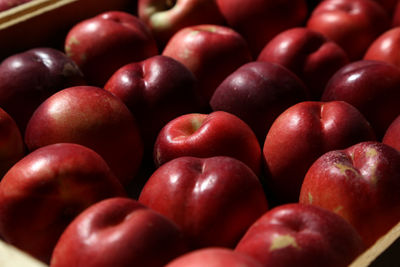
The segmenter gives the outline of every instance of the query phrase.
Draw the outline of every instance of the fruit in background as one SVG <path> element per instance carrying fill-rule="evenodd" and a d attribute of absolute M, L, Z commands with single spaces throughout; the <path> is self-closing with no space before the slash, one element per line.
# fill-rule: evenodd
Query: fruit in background
<path fill-rule="evenodd" d="M 18 161 L 25 155 L 23 138 L 19 129 L 14 120 L 4 110 L 0 108 L 0 180 L 9 169 Z"/>
<path fill-rule="evenodd" d="M 348 266 L 358 255 L 362 253 L 365 247 L 360 237 L 355 229 L 341 217 L 327 210 L 314 206 L 295 203 L 279 206 L 267 212 L 250 227 L 235 249 L 236 252 L 246 254 L 253 257 L 265 266 L 284 267 L 284 266 L 343 267 Z"/>
<path fill-rule="evenodd" d="M 400 45 L 400 27 L 395 27 L 385 32 L 378 37 L 369 47 L 364 56 L 364 60 L 375 60 L 382 61 L 396 65 L 398 67 L 400 67 L 400 56 L 398 52 Z"/>
<path fill-rule="evenodd" d="M 270 40 L 277 34 L 287 29 L 302 25 L 306 19 L 307 15 L 307 5 L 305 0 L 248 0 L 244 1 L 240 0 L 216 0 L 219 7 L 229 26 L 239 32 L 247 41 L 255 59 L 266 43 Z"/>
<path fill-rule="evenodd" d="M 400 69 L 391 64 L 379 61 L 360 60 L 349 64 L 341 68 L 332 76 L 327 85 L 321 98 L 322 101 L 337 101 L 335 100 L 345 101 L 357 108 L 365 117 L 373 127 L 377 137 L 380 141 L 390 123 L 400 114 Z"/>
<path fill-rule="evenodd" d="M 311 13 L 313 10 L 322 0 L 306 0 L 307 5 L 309 13 Z"/>
<path fill-rule="evenodd" d="M 396 118 L 390 125 L 386 131 L 383 137 L 382 142 L 400 151 L 400 113 Z"/>
<path fill-rule="evenodd" d="M 328 152 L 315 161 L 306 174 L 300 193 L 300 203 L 312 204 L 329 210 L 338 214 L 350 222 L 359 233 L 368 247 L 400 221 L 400 152 L 390 146 L 377 142 L 362 142 L 343 150 L 336 150 Z"/>
<path fill-rule="evenodd" d="M 330 102 L 303 102 L 293 105 L 281 114 L 273 123 L 266 137 L 263 149 L 264 161 L 266 164 L 266 177 L 269 191 L 274 194 L 274 199 L 277 199 L 281 203 L 297 202 L 304 177 L 313 162 L 326 152 L 336 149 L 344 149 L 362 141 L 366 141 L 375 140 L 375 135 L 372 128 L 366 119 L 356 108 L 345 102 L 339 101 L 334 101 Z"/>
<path fill-rule="evenodd" d="M 75 61 L 82 71 L 89 84 L 102 87 L 109 77 L 119 68 L 129 63 L 143 60 L 147 58 L 158 54 L 158 49 L 155 40 L 147 26 L 137 17 L 128 13 L 120 11 L 108 11 L 91 18 L 81 21 L 73 26 L 69 31 L 65 40 L 65 51 L 68 56 Z"/>
<path fill-rule="evenodd" d="M 25 137 L 25 143 L 30 151 L 51 144 L 63 142 L 76 143 L 86 146 L 94 150 L 103 157 L 119 180 L 125 185 L 132 181 L 141 163 L 143 152 L 143 144 L 134 118 L 127 107 L 119 98 L 100 88 L 89 86 L 77 86 L 64 89 L 50 97 L 40 105 L 31 118 L 27 126 Z"/>
<path fill-rule="evenodd" d="M 37 149 L 20 160 L 9 170 L 0 183 L 0 235 L 9 243 L 31 254 L 44 262 L 48 263 L 53 249 L 60 235 L 75 216 L 92 204 L 106 198 L 117 196 L 125 196 L 125 191 L 104 160 L 92 150 L 80 145 L 64 143 L 51 145 Z"/>
<path fill-rule="evenodd" d="M 138 0 L 138 17 L 149 27 L 160 46 L 164 46 L 173 35 L 182 28 L 202 24 L 224 24 L 225 20 L 219 10 L 215 0 L 146 0 Z"/>
<path fill-rule="evenodd" d="M 398 0 L 373 0 L 378 3 L 386 10 L 389 15 L 389 17 L 392 17 L 394 11 L 397 5 Z"/>
<path fill-rule="evenodd" d="M 252 169 L 256 175 L 260 174 L 261 166 L 261 148 L 255 135 L 248 125 L 240 119 L 234 115 L 223 111 L 219 111 L 208 114 L 191 113 L 180 116 L 167 123 L 160 132 L 154 146 L 154 161 L 157 167 L 173 159 L 184 156 L 202 157 L 227 156 L 235 158 L 242 161 Z"/>
<path fill-rule="evenodd" d="M 329 40 L 322 34 L 307 28 L 298 27 L 284 31 L 275 36 L 263 49 L 259 55 L 257 61 L 267 61 L 282 65 L 290 70 L 298 76 L 306 85 L 310 91 L 312 100 L 319 100 L 327 82 L 334 73 L 349 62 L 347 55 L 342 48 L 335 43 Z"/>
<path fill-rule="evenodd" d="M 12 8 L 28 2 L 30 2 L 33 0 L 0 0 L 0 11 L 3 11 L 8 10 Z"/>
<path fill-rule="evenodd" d="M 199 82 L 199 93 L 203 102 L 203 106 L 208 106 L 208 102 L 218 85 L 231 73 L 239 67 L 252 59 L 249 49 L 246 42 L 241 35 L 230 28 L 224 26 L 214 25 L 198 25 L 189 27 L 182 29 L 172 36 L 162 53 L 165 56 L 169 56 L 182 63 L 195 75 Z"/>
<path fill-rule="evenodd" d="M 200 111 L 200 105 L 199 101 L 196 97 L 197 81 L 193 74 L 181 63 L 171 58 L 164 56 L 154 56 L 143 61 L 129 64 L 124 66 L 114 73 L 104 86 L 104 89 L 119 97 L 128 107 L 137 121 L 140 130 L 145 144 L 145 151 L 152 151 L 155 140 L 159 132 L 164 125 L 173 119 L 183 114 Z M 150 158 L 153 154 L 150 152 Z"/>
<path fill-rule="evenodd" d="M 166 265 L 165 267 L 205 267 L 203 266 L 212 267 L 224 267 L 228 266 L 233 267 L 262 267 L 263 265 L 251 257 L 243 254 L 239 253 L 227 248 L 217 247 L 210 247 L 207 248 L 196 250 L 185 254 L 175 259 Z"/>
<path fill-rule="evenodd" d="M 105 266 L 137 266 L 162 267 L 169 261 L 187 251 L 186 243 L 180 229 L 172 222 L 163 216 L 132 199 L 116 197 L 104 200 L 93 205 L 82 212 L 66 229 L 55 246 L 51 261 L 51 267 L 82 266 L 90 267 Z"/>
<path fill-rule="evenodd" d="M 286 68 L 274 63 L 266 62 L 252 62 L 242 66 L 230 75 L 219 85 L 211 99 L 210 104 L 214 111 L 222 110 L 234 114 L 240 118 L 250 126 L 256 135 L 261 145 L 264 141 L 269 128 L 275 119 L 285 110 L 289 107 L 297 103 L 308 99 L 308 91 L 301 80 L 294 74 Z"/>
<path fill-rule="evenodd" d="M 16 122 L 23 135 L 28 121 L 35 109 L 47 98 L 56 92 L 67 87 L 84 84 L 83 74 L 75 63 L 62 52 L 52 48 L 35 48 L 19 53 L 10 56 L 3 60 L 0 66 L 0 105 Z"/>
<path fill-rule="evenodd" d="M 346 52 L 351 62 L 352 61 L 361 59 L 369 45 L 383 32 L 390 26 L 390 17 L 383 8 L 376 2 L 369 0 L 324 0 L 314 9 L 307 22 L 308 28 L 321 33 L 342 47 Z"/>
<path fill-rule="evenodd" d="M 397 3 L 394 9 L 392 17 L 392 26 L 391 24 L 392 28 L 394 28 L 400 26 L 400 2 L 397 2 Z"/>
<path fill-rule="evenodd" d="M 390 15 L 388 16 L 392 16 L 394 12 L 393 12 L 396 7 L 397 3 L 397 0 L 372 0 L 374 1 L 381 5 L 387 12 Z M 312 12 L 312 10 L 323 0 L 306 0 L 310 11 Z"/>
<path fill-rule="evenodd" d="M 233 158 L 226 157 L 197 158 L 193 157 L 180 157 L 164 164 L 153 173 L 143 188 L 139 197 L 139 202 L 159 212 L 173 221 L 180 227 L 187 238 L 189 244 L 192 249 L 211 246 L 234 247 L 249 226 L 268 209 L 267 201 L 261 184 L 258 178 L 251 169 L 242 162 Z"/>

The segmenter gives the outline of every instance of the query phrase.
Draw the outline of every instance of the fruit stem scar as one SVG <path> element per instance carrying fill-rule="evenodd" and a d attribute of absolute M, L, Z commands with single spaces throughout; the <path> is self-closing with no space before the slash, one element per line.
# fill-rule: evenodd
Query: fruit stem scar
<path fill-rule="evenodd" d="M 313 202 L 313 197 L 311 193 L 309 191 L 308 193 L 308 200 L 309 204 L 312 204 Z"/>
<path fill-rule="evenodd" d="M 297 249 L 301 249 L 300 248 L 297 243 L 293 236 L 292 236 L 288 234 L 286 235 L 276 235 L 273 239 L 269 249 L 269 251 L 271 251 L 284 248 L 291 246 Z"/>
<path fill-rule="evenodd" d="M 166 6 L 169 8 L 173 7 L 175 5 L 176 1 L 177 0 L 166 0 Z"/>
<path fill-rule="evenodd" d="M 366 152 L 366 156 L 369 157 L 376 157 L 378 153 L 376 149 L 372 148 L 369 148 Z"/>
<path fill-rule="evenodd" d="M 336 213 L 340 212 L 343 208 L 343 206 L 339 205 L 341 206 L 337 206 L 334 210 L 334 213 Z"/>
<path fill-rule="evenodd" d="M 201 127 L 203 120 L 201 119 L 193 118 L 195 119 L 191 120 L 191 125 L 193 134 L 195 132 Z"/>
<path fill-rule="evenodd" d="M 349 177 L 347 173 L 349 171 L 355 174 L 356 177 L 360 178 L 360 174 L 352 167 L 344 164 L 338 163 L 336 163 L 335 166 L 338 170 L 339 168 L 340 173 L 346 176 L 346 178 L 350 178 Z"/>
<path fill-rule="evenodd" d="M 71 56 L 72 54 L 72 50 L 71 46 L 74 45 L 79 45 L 80 43 L 76 38 L 75 36 L 71 36 L 73 37 L 69 38 L 69 41 L 65 48 L 65 51 L 68 56 Z"/>
<path fill-rule="evenodd" d="M 217 28 L 213 26 L 209 27 L 206 29 L 206 30 L 213 33 L 216 32 L 217 32 Z"/>

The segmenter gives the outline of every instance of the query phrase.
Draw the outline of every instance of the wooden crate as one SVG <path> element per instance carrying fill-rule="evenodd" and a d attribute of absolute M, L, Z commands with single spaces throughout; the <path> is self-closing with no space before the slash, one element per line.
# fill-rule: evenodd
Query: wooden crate
<path fill-rule="evenodd" d="M 370 248 L 357 258 L 349 267 L 395 267 L 400 266 L 400 223 L 395 226 L 395 227 L 379 240 Z M 46 267 L 47 265 L 38 261 L 25 253 L 1 241 L 0 242 L 0 267 Z"/>
<path fill-rule="evenodd" d="M 63 43 L 67 32 L 77 22 L 108 10 L 122 10 L 134 13 L 136 12 L 136 0 L 33 0 L 33 1 L 0 13 L 0 60 L 11 54 L 23 51 L 27 49 L 35 47 L 48 46 L 63 49 Z M 350 267 L 365 267 L 400 266 L 400 223 L 379 240 L 375 244 L 352 263 Z M 42 267 L 46 265 L 32 258 L 32 257 L 9 245 L 0 240 L 0 267 Z"/>
<path fill-rule="evenodd" d="M 62 50 L 66 34 L 71 27 L 77 22 L 108 10 L 124 10 L 130 12 L 136 12 L 136 0 L 34 0 L 0 13 L 0 60 L 11 54 L 23 51 L 30 48 L 42 46 L 51 46 Z"/>

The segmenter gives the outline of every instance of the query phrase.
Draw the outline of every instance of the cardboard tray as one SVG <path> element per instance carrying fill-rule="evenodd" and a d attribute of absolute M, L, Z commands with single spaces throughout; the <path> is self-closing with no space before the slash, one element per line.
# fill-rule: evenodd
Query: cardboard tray
<path fill-rule="evenodd" d="M 14 53 L 20 52 L 35 47 L 49 46 L 63 50 L 64 39 L 69 29 L 76 23 L 82 20 L 108 10 L 122 10 L 135 13 L 137 0 L 34 0 L 0 13 L 0 60 Z M 400 266 L 400 222 L 395 227 L 379 240 L 370 248 L 356 259 L 350 266 L 353 267 L 378 267 L 391 266 L 395 267 Z M 23 252 L 8 244 L 0 240 L 0 267 L 41 267 L 47 266 Z"/>

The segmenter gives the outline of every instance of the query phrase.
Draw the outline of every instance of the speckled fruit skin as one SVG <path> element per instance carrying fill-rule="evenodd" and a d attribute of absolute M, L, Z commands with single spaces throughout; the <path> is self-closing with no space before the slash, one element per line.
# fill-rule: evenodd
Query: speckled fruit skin
<path fill-rule="evenodd" d="M 270 41 L 277 34 L 287 29 L 302 25 L 306 19 L 308 11 L 307 5 L 305 0 L 248 0 L 244 1 L 240 0 L 216 0 L 219 7 L 229 26 L 238 31 L 246 40 L 251 48 L 253 56 L 256 58 L 259 53 L 269 40 Z"/>
<path fill-rule="evenodd" d="M 2 109 L 0 107 L 0 181 L 5 173 L 19 160 L 25 155 L 25 150 L 23 138 L 21 133 L 13 118 Z"/>
<path fill-rule="evenodd" d="M 47 263 L 49 262 L 52 251 L 59 237 L 70 222 L 82 211 L 92 204 L 109 197 L 122 196 L 126 195 L 125 191 L 104 160 L 92 150 L 80 145 L 67 143 L 61 143 L 40 148 L 29 154 L 19 161 L 9 170 L 0 183 L 0 235 L 9 243 Z"/>
<path fill-rule="evenodd" d="M 133 15 L 125 12 L 117 11 L 107 11 L 96 16 L 82 21 L 73 26 L 69 31 L 65 40 L 65 53 L 73 60 L 74 60 L 83 72 L 89 84 L 102 87 L 109 77 L 118 69 L 124 65 L 132 62 L 139 61 L 158 54 L 158 50 L 156 42 L 147 26 L 140 19 Z"/>
<path fill-rule="evenodd" d="M 322 102 L 312 101 L 307 101 L 296 104 L 286 110 L 275 120 L 266 137 L 263 148 L 263 155 L 266 166 L 266 179 L 268 184 L 268 188 L 275 196 L 281 202 L 285 203 L 298 201 L 300 190 L 304 177 L 312 163 L 323 154 L 334 149 L 344 149 L 359 142 L 375 140 L 375 134 L 370 124 L 365 118 L 356 108 L 345 102 L 341 101 Z"/>
<path fill-rule="evenodd" d="M 200 102 L 197 96 L 197 81 L 192 72 L 186 68 L 183 64 L 169 57 L 158 55 L 139 62 L 130 63 L 122 67 L 114 73 L 103 88 L 121 99 L 125 103 L 136 119 L 145 144 L 145 150 L 149 151 L 151 156 L 155 140 L 159 132 L 163 126 L 173 119 L 184 114 L 200 111 Z"/>
<path fill-rule="evenodd" d="M 115 197 L 107 199 L 97 203 L 85 210 L 69 225 L 60 238 L 54 250 L 51 261 L 51 267 L 68 267 L 72 266 L 81 267 L 116 266 L 123 267 L 138 266 L 161 267 L 174 258 L 179 256 L 187 251 L 187 247 L 181 231 L 175 224 L 160 214 L 146 207 L 135 200 L 128 198 Z"/>
<path fill-rule="evenodd" d="M 349 265 L 358 255 L 362 253 L 365 247 L 360 237 L 355 229 L 341 217 L 327 210 L 314 206 L 295 203 L 278 206 L 267 212 L 254 223 L 248 230 L 235 249 L 236 252 L 243 253 L 253 257 L 257 260 L 264 266 L 273 266 L 277 267 L 292 266 L 303 266 L 316 267 L 320 266 L 335 267 L 344 267 Z"/>
<path fill-rule="evenodd" d="M 43 48 L 34 48 L 20 53 L 14 54 L 4 59 L 0 65 L 0 105 L 16 122 L 23 135 L 28 121 L 36 108 L 47 98 L 58 91 L 68 87 L 85 84 L 82 72 L 75 63 L 62 52 L 52 48 L 41 47 Z"/>
<path fill-rule="evenodd" d="M 348 64 L 337 71 L 329 81 L 325 89 L 321 98 L 322 101 L 346 101 L 358 109 L 371 124 L 377 136 L 379 141 L 392 121 L 400 114 L 400 90 L 397 89 L 400 87 L 400 69 L 393 65 L 382 61 L 364 60 L 360 60 Z"/>
<path fill-rule="evenodd" d="M 250 51 L 246 42 L 241 35 L 229 27 L 217 25 L 203 24 L 187 27 L 182 29 L 173 35 L 162 52 L 163 56 L 169 56 L 182 63 L 190 70 L 191 70 L 199 82 L 199 87 L 200 95 L 203 100 L 203 105 L 207 106 L 210 99 L 215 90 L 222 81 L 231 73 L 244 64 L 251 61 L 252 57 Z"/>
<path fill-rule="evenodd" d="M 353 61 L 361 59 L 369 45 L 382 33 L 390 27 L 390 16 L 379 4 L 374 1 L 368 0 L 328 0 L 326 1 L 321 1 L 313 11 L 307 21 L 307 27 L 313 30 L 321 33 L 342 47 L 346 52 L 350 60 Z"/>
<path fill-rule="evenodd" d="M 310 91 L 311 100 L 319 100 L 327 82 L 334 73 L 349 62 L 347 55 L 343 49 L 320 33 L 304 27 L 296 27 L 282 32 L 275 36 L 263 49 L 258 56 L 257 61 L 267 61 L 282 65 L 290 70 L 298 76 L 306 85 Z"/>
<path fill-rule="evenodd" d="M 180 116 L 167 123 L 161 130 L 154 145 L 154 161 L 157 167 L 173 159 L 183 156 L 203 157 L 224 156 L 232 157 L 242 161 L 252 169 L 255 174 L 259 175 L 261 171 L 261 148 L 255 135 L 248 125 L 236 116 L 224 111 L 219 111 L 208 114 L 193 113 Z"/>
<path fill-rule="evenodd" d="M 27 126 L 25 137 L 25 143 L 30 151 L 46 145 L 63 142 L 77 143 L 88 147 L 94 150 L 101 155 L 108 164 L 121 183 L 125 185 L 132 181 L 141 163 L 143 152 L 143 144 L 134 118 L 127 107 L 120 99 L 109 92 L 97 87 L 87 86 L 79 86 L 67 88 L 53 95 L 40 105 L 31 118 Z"/>
<path fill-rule="evenodd" d="M 140 202 L 166 216 L 179 225 L 186 237 L 192 249 L 213 246 L 220 246 L 233 248 L 249 226 L 268 209 L 268 204 L 261 184 L 257 176 L 244 163 L 229 157 L 212 157 L 208 158 L 180 157 L 164 164 L 154 172 L 145 185 L 139 197 Z"/>
<path fill-rule="evenodd" d="M 237 116 L 249 125 L 256 135 L 261 145 L 262 144 L 269 129 L 275 119 L 286 109 L 295 104 L 309 99 L 309 92 L 302 81 L 296 75 L 286 68 L 278 64 L 267 62 L 251 62 L 242 66 L 229 75 L 217 88 L 210 101 L 210 105 L 214 111 L 223 111 L 231 113 Z"/>
<path fill-rule="evenodd" d="M 206 266 L 209 267 L 224 267 L 228 266 L 233 267 L 262 267 L 263 265 L 251 257 L 234 251 L 230 249 L 221 247 L 212 247 L 210 248 L 206 248 L 193 251 L 183 255 L 175 259 L 166 265 L 166 267 L 202 267 Z"/>
<path fill-rule="evenodd" d="M 204 24 L 216 24 L 218 25 L 225 24 L 225 20 L 219 10 L 215 0 L 178 0 L 174 1 L 164 0 L 138 0 L 138 15 L 149 28 L 160 46 L 164 46 L 173 35 L 178 31 L 183 28 L 190 26 Z"/>
<path fill-rule="evenodd" d="M 307 203 L 325 208 L 338 214 L 352 224 L 359 233 L 368 247 L 395 225 L 400 219 L 400 152 L 389 146 L 378 142 L 362 142 L 343 150 L 336 150 L 328 152 L 315 161 L 306 174 L 300 193 L 300 203 Z"/>

